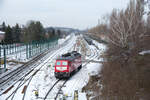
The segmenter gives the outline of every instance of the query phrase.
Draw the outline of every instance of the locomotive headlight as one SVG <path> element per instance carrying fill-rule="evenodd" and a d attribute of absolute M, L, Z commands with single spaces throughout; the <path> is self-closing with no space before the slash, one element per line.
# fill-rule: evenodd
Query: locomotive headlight
<path fill-rule="evenodd" d="M 67 70 L 67 67 L 56 67 L 57 70 L 62 71 Z"/>

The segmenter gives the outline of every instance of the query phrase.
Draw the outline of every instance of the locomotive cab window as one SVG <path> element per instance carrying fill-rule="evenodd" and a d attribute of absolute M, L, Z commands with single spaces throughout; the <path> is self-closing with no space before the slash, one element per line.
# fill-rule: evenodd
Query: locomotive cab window
<path fill-rule="evenodd" d="M 57 65 L 60 65 L 61 63 L 62 62 L 57 62 L 56 66 Z"/>
<path fill-rule="evenodd" d="M 62 62 L 62 65 L 68 65 L 68 63 L 66 62 Z"/>

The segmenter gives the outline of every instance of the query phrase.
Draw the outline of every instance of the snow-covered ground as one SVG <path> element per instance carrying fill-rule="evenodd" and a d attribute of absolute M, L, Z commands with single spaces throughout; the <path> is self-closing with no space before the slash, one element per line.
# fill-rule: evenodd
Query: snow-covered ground
<path fill-rule="evenodd" d="M 75 50 L 77 49 L 75 48 L 79 48 L 79 51 L 81 47 L 78 47 L 74 48 L 75 45 L 77 41 L 76 41 L 78 37 L 74 35 L 67 45 L 55 51 L 52 51 L 49 56 L 49 58 L 39 65 L 35 70 L 35 71 L 42 67 L 38 73 L 34 76 L 30 83 L 28 89 L 27 87 L 26 94 L 24 100 L 41 100 L 42 97 L 43 99 L 47 92 L 56 81 L 57 80 L 54 76 L 54 67 L 55 59 L 62 54 Z M 77 90 L 78 90 L 79 94 L 79 100 L 86 100 L 86 94 L 81 92 L 82 88 L 87 84 L 91 75 L 95 75 L 99 73 L 99 71 L 101 68 L 101 64 L 97 63 L 83 63 L 83 68 L 69 79 L 65 85 L 62 89 L 63 93 L 68 95 L 67 100 L 73 100 L 74 96 L 74 91 Z M 88 51 L 86 55 L 85 59 L 89 59 L 94 60 L 101 61 L 104 59 L 99 58 L 100 54 L 105 51 L 106 48 L 105 45 L 100 44 L 96 41 L 93 43 L 99 47 L 97 48 L 93 45 L 89 45 L 84 41 L 85 45 L 86 43 L 86 48 L 88 48 Z M 13 100 L 22 100 L 23 94 L 21 93 L 24 87 L 24 86 L 28 84 L 28 80 L 16 93 Z M 18 85 L 20 83 L 18 83 L 7 93 L 1 96 L 0 95 L 0 100 L 5 100 L 15 89 Z M 49 100 L 53 100 L 56 94 L 55 92 L 48 96 Z M 39 91 L 39 97 L 41 97 L 37 99 L 35 96 L 34 91 L 37 90 Z M 28 76 L 30 76 L 34 73 L 32 73 Z M 66 39 L 70 38 L 71 37 L 67 37 Z M 7 99 L 10 100 L 11 100 L 11 98 Z"/>
<path fill-rule="evenodd" d="M 66 40 L 70 38 L 72 36 L 69 35 L 66 37 L 58 40 L 58 44 L 60 45 L 64 43 L 65 41 Z"/>
<path fill-rule="evenodd" d="M 139 53 L 141 55 L 150 54 L 150 50 L 146 50 Z"/>

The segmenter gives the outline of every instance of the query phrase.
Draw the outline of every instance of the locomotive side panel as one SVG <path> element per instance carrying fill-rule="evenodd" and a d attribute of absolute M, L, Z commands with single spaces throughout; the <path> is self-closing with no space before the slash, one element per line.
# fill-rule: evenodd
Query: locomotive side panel
<path fill-rule="evenodd" d="M 71 73 L 76 70 L 81 66 L 81 57 L 79 57 L 77 58 L 72 61 L 71 62 L 70 66 L 69 67 L 69 72 Z"/>

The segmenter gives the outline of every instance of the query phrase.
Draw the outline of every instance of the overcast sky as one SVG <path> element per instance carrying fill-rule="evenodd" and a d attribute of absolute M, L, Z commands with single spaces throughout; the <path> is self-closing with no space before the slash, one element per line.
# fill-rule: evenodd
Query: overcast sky
<path fill-rule="evenodd" d="M 98 24 L 98 19 L 107 14 L 111 12 L 113 8 L 121 9 L 126 7 L 129 1 L 130 0 L 0 0 L 0 25 L 4 20 L 6 23 L 7 24 L 14 25 L 15 23 L 24 24 L 29 20 L 37 20 L 41 21 L 44 26 L 45 27 L 52 26 L 69 27 L 73 28 L 84 29 L 92 27 Z"/>

